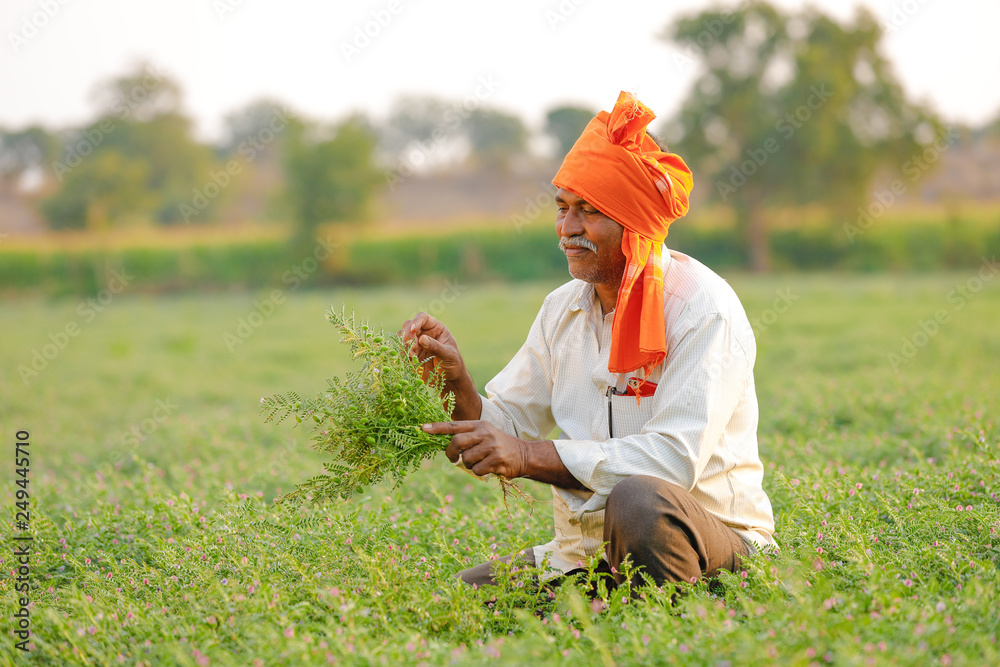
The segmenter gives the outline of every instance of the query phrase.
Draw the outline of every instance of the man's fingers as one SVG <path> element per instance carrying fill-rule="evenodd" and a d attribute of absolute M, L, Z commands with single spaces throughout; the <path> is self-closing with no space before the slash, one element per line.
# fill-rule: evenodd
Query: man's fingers
<path fill-rule="evenodd" d="M 434 434 L 449 434 L 453 436 L 446 449 L 446 455 L 452 463 L 457 462 L 459 456 L 463 456 L 463 460 L 468 466 L 470 462 L 467 457 L 470 450 L 483 441 L 483 433 L 479 430 L 483 422 L 473 421 L 459 421 L 457 422 L 440 422 L 422 425 L 423 431 Z M 475 458 L 472 463 L 480 459 Z"/>
<path fill-rule="evenodd" d="M 432 329 L 436 323 L 427 313 L 420 312 L 410 322 L 409 332 L 412 337 L 415 337 L 425 330 Z"/>
<path fill-rule="evenodd" d="M 411 319 L 407 320 L 402 327 L 397 333 L 406 342 L 416 338 L 422 333 L 425 328 L 429 329 L 428 320 L 430 316 L 425 313 L 420 312 Z"/>
<path fill-rule="evenodd" d="M 485 457 L 476 463 L 471 465 L 466 461 L 466 467 L 478 476 L 482 477 L 483 476 L 490 473 L 496 472 L 495 467 L 496 469 L 495 463 L 489 457 Z"/>
<path fill-rule="evenodd" d="M 480 427 L 481 421 L 454 421 L 452 422 L 439 422 L 424 424 L 421 428 L 426 432 L 432 434 L 454 434 L 471 432 Z"/>
<path fill-rule="evenodd" d="M 422 335 L 418 340 L 419 347 L 430 355 L 437 356 L 443 358 L 448 350 L 447 346 L 431 337 L 427 335 Z"/>
<path fill-rule="evenodd" d="M 475 464 L 488 455 L 488 447 L 480 447 L 478 441 L 469 438 L 469 434 L 460 434 L 455 436 L 449 446 L 446 450 L 446 454 L 451 462 L 456 462 L 461 455 L 464 464 L 469 467 Z"/>

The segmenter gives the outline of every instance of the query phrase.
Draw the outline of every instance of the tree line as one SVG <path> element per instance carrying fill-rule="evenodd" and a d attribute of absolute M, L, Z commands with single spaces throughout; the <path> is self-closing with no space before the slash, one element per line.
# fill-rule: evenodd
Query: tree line
<path fill-rule="evenodd" d="M 486 170 L 504 170 L 526 153 L 530 132 L 519 116 L 480 104 L 471 106 L 431 96 L 401 97 L 381 123 L 358 113 L 331 123 L 307 118 L 275 100 L 261 99 L 225 117 L 223 138 L 215 144 L 197 141 L 191 119 L 183 113 L 180 84 L 150 65 L 142 65 L 95 88 L 96 118 L 84 126 L 52 131 L 37 125 L 14 131 L 0 128 L 0 187 L 17 192 L 26 182 L 49 228 L 100 230 L 136 224 L 204 224 L 216 222 L 221 212 L 236 199 L 257 197 L 251 217 L 293 218 L 306 231 L 323 222 L 363 219 L 375 194 L 399 177 L 433 164 L 459 161 Z M 573 135 L 596 111 L 574 107 L 560 107 L 550 111 L 546 129 L 562 152 L 568 150 Z M 263 181 L 273 190 L 263 198 L 253 191 L 254 184 Z"/>
<path fill-rule="evenodd" d="M 505 170 L 528 158 L 531 132 L 521 117 L 474 98 L 457 102 L 427 95 L 400 97 L 381 121 L 357 113 L 332 123 L 307 118 L 275 100 L 259 100 L 225 118 L 223 139 L 213 144 L 196 140 L 192 120 L 183 113 L 180 85 L 151 65 L 140 66 L 95 88 L 96 117 L 86 126 L 54 130 L 33 126 L 15 131 L 0 129 L 0 186 L 12 190 L 30 181 L 33 198 L 51 229 L 105 229 L 133 224 L 207 224 L 227 217 L 293 219 L 304 236 L 320 223 L 364 219 L 376 194 L 413 172 L 461 162 L 484 170 Z M 837 220 L 851 219 L 864 206 L 876 177 L 931 162 L 929 152 L 948 150 L 959 135 L 927 108 L 909 100 L 881 51 L 882 27 L 869 11 L 860 7 L 849 21 L 841 22 L 812 7 L 793 13 L 764 2 L 745 2 L 733 9 L 713 9 L 683 15 L 667 27 L 661 37 L 676 48 L 663 66 L 670 75 L 690 69 L 696 74 L 678 113 L 653 127 L 693 167 L 697 185 L 715 202 L 732 208 L 748 249 L 748 265 L 763 271 L 771 265 L 767 233 L 769 210 L 777 206 L 819 206 Z M 567 103 L 547 110 L 544 131 L 556 160 L 565 154 L 596 110 Z M 1000 118 L 977 133 L 1000 135 Z"/>

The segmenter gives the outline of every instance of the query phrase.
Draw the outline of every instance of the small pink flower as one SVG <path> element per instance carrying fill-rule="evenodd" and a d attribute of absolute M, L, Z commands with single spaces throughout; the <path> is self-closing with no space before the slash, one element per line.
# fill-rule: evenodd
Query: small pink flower
<path fill-rule="evenodd" d="M 287 627 L 284 632 L 284 636 L 287 638 L 291 638 L 295 636 L 294 628 L 290 627 Z"/>

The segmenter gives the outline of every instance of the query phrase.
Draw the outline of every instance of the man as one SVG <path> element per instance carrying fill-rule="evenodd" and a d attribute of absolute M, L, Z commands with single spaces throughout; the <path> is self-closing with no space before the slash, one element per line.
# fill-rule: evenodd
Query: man
<path fill-rule="evenodd" d="M 424 312 L 405 323 L 401 332 L 419 358 L 433 357 L 457 399 L 452 422 L 424 425 L 426 432 L 453 435 L 446 456 L 478 476 L 494 472 L 510 479 L 524 477 L 553 485 L 554 540 L 525 551 L 527 562 L 553 567 L 556 575 L 574 571 L 607 542 L 602 567 L 622 583 L 621 562 L 627 557 L 657 582 L 688 581 L 738 566 L 740 557 L 772 542 L 773 515 L 762 485 L 763 472 L 756 441 L 758 414 L 753 375 L 756 348 L 752 330 L 738 298 L 725 281 L 697 261 L 662 245 L 671 221 L 686 214 L 692 174 L 679 156 L 663 151 L 644 130 L 655 115 L 633 96 L 623 91 L 611 112 L 601 112 L 590 122 L 553 179 L 558 207 L 556 230 L 573 279 L 547 296 L 522 348 L 480 397 L 450 331 Z M 461 572 L 464 582 L 480 585 L 495 583 L 490 562 Z M 558 427 L 560 438 L 546 439 Z"/>

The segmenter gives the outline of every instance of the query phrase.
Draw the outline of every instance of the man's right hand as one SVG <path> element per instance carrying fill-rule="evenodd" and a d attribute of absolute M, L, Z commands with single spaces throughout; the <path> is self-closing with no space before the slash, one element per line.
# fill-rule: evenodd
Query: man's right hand
<path fill-rule="evenodd" d="M 445 325 L 426 313 L 421 312 L 406 322 L 398 333 L 406 344 L 412 341 L 410 349 L 412 354 L 425 363 L 423 369 L 423 376 L 426 381 L 429 371 L 439 369 L 447 382 L 451 383 L 461 380 L 467 373 L 464 362 L 458 348 L 457 342 Z"/>
<path fill-rule="evenodd" d="M 467 370 L 456 340 L 444 324 L 424 312 L 420 312 L 411 319 L 406 321 L 398 333 L 406 344 L 411 342 L 410 352 L 425 363 L 422 367 L 423 372 L 422 377 L 426 381 L 431 371 L 440 370 L 446 382 L 446 390 L 454 393 L 456 398 L 456 407 L 452 417 L 457 420 L 479 419 L 481 412 L 481 401 L 472 379 Z"/>

